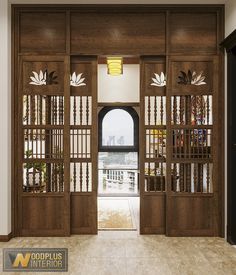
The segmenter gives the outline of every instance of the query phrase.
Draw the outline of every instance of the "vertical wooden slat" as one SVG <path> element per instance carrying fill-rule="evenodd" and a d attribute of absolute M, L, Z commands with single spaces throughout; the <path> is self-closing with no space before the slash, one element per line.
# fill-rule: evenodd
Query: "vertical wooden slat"
<path fill-rule="evenodd" d="M 77 110 L 76 105 L 76 96 L 74 96 L 73 99 L 74 99 L 73 102 L 73 124 L 76 125 L 76 114 Z"/>
<path fill-rule="evenodd" d="M 74 161 L 73 166 L 73 191 L 76 192 L 76 164 Z"/>
<path fill-rule="evenodd" d="M 89 165 L 87 161 L 86 166 L 86 191 L 89 192 L 89 166 L 87 165 Z"/>
<path fill-rule="evenodd" d="M 184 125 L 184 107 L 185 103 L 184 105 L 185 99 L 184 101 L 184 96 L 180 96 L 180 113 L 179 111 L 180 115 L 180 124 L 183 125 Z"/>
<path fill-rule="evenodd" d="M 151 111 L 150 100 L 150 96 L 146 97 L 148 98 L 147 114 L 148 118 L 148 125 L 150 125 L 151 115 Z"/>
<path fill-rule="evenodd" d="M 163 125 L 163 121 L 164 111 L 163 100 L 163 96 L 161 96 L 160 99 L 160 117 L 161 125 Z"/>
<path fill-rule="evenodd" d="M 79 125 L 83 125 L 83 99 L 82 101 L 83 97 L 81 96 L 79 97 L 80 101 L 80 110 L 79 108 L 80 112 L 80 118 Z"/>
<path fill-rule="evenodd" d="M 206 189 L 208 194 L 209 192 L 210 194 L 210 174 L 209 163 L 205 164 L 207 165 L 206 176 L 207 189 Z"/>

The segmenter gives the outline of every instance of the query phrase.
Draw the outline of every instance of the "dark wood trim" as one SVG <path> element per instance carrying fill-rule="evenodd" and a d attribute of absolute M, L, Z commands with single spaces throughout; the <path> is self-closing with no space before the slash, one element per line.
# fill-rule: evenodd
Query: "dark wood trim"
<path fill-rule="evenodd" d="M 220 45 L 221 46 L 225 48 L 227 52 L 233 51 L 235 49 L 236 45 L 236 28 L 234 31 L 221 42 Z"/>
<path fill-rule="evenodd" d="M 98 118 L 98 147 L 100 152 L 138 152 L 139 150 L 139 118 L 138 114 L 135 109 L 134 109 L 130 106 L 107 106 L 103 108 L 99 111 Z M 102 145 L 102 126 L 103 120 L 106 114 L 115 109 L 120 109 L 128 112 L 131 116 L 133 120 L 134 130 L 134 145 L 132 146 L 106 146 Z"/>
<path fill-rule="evenodd" d="M 12 232 L 7 235 L 0 235 L 0 242 L 8 242 L 12 237 L 13 239 L 13 235 Z"/>
<path fill-rule="evenodd" d="M 140 105 L 140 103 L 138 102 L 113 102 L 115 103 L 111 102 L 113 103 L 106 102 L 102 103 L 103 102 L 99 102 L 97 105 L 99 106 L 97 107 L 118 107 L 116 106 L 121 107 L 139 107 Z"/>
<path fill-rule="evenodd" d="M 132 65 L 135 64 L 139 64 L 139 56 L 126 56 L 122 55 L 123 59 L 123 64 L 128 64 Z M 104 58 L 103 56 L 99 56 L 98 59 L 98 64 L 107 64 L 107 59 L 104 55 Z"/>
<path fill-rule="evenodd" d="M 234 73 L 235 73 L 236 61 L 236 28 L 232 33 L 221 42 L 221 46 L 226 49 L 227 55 L 227 80 L 226 78 L 227 84 L 227 172 L 226 170 L 227 176 L 227 233 L 226 231 L 227 237 L 227 241 L 231 244 L 236 245 L 236 239 L 235 230 L 236 226 L 235 219 L 235 201 L 234 197 L 235 195 L 234 180 L 234 176 L 233 176 L 235 168 L 234 166 L 235 152 L 235 134 L 234 130 L 235 126 L 234 119 L 235 113 L 234 109 L 235 99 L 234 93 L 236 85 Z"/>
<path fill-rule="evenodd" d="M 166 9 L 182 12 L 185 8 L 188 12 L 192 12 L 192 13 L 200 11 L 206 12 L 206 10 L 215 12 L 217 9 L 221 10 L 224 6 L 224 4 L 204 4 L 206 5 L 198 4 L 55 4 L 12 4 L 12 8 L 19 8 L 24 11 L 28 9 L 31 11 L 35 11 L 35 7 L 39 10 L 44 10 L 49 8 L 55 10 L 59 10 L 72 9 L 76 11 L 79 10 L 87 12 L 95 12 L 99 11 L 104 12 L 111 12 L 116 13 L 122 11 L 120 10 L 129 12 L 131 11 L 139 13 L 148 12 L 153 12 L 162 11 Z"/>

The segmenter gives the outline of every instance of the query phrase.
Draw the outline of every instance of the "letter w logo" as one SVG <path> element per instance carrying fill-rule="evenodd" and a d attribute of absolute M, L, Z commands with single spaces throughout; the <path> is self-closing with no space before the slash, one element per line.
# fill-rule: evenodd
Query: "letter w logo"
<path fill-rule="evenodd" d="M 30 253 L 26 253 L 24 257 L 22 253 L 18 253 L 13 264 L 13 267 L 19 267 L 20 263 L 22 267 L 27 267 L 30 259 L 31 255 Z"/>

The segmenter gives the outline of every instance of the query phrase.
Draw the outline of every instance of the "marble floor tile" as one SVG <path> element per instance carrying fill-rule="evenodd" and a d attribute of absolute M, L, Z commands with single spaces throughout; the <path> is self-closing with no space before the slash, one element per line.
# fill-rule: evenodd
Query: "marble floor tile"
<path fill-rule="evenodd" d="M 172 275 L 236 275 L 236 248 L 230 245 L 223 238 L 201 238 L 167 237 L 163 235 L 140 235 L 136 232 L 130 231 L 102 231 L 95 235 L 73 235 L 70 237 L 56 237 L 34 238 L 30 237 L 24 238 L 19 237 L 13 239 L 6 243 L 0 243 L 0 274 L 8 274 L 25 275 L 26 273 L 2 273 L 2 249 L 14 247 L 49 247 L 68 248 L 69 258 L 68 267 L 69 269 L 67 273 L 57 273 L 61 275 L 65 274 L 86 275 Z M 27 275 L 36 274 L 44 275 L 53 273 L 28 273 L 27 271 Z"/>

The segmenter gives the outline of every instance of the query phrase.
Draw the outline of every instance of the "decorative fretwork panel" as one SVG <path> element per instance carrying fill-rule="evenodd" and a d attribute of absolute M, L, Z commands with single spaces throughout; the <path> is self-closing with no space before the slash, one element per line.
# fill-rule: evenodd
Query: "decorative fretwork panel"
<path fill-rule="evenodd" d="M 196 193 L 213 193 L 213 184 L 212 180 L 213 176 L 212 174 L 213 170 L 213 163 L 172 163 L 171 165 L 172 173 L 171 190 L 175 192 Z"/>
<path fill-rule="evenodd" d="M 71 129 L 70 132 L 70 139 L 71 137 L 70 146 L 71 158 L 90 158 L 91 156 L 91 130 L 89 129 Z"/>
<path fill-rule="evenodd" d="M 64 123 L 64 96 L 56 96 L 36 95 L 27 95 L 23 96 L 23 125 L 63 125 Z"/>
<path fill-rule="evenodd" d="M 22 87 L 25 94 L 38 94 L 42 95 L 46 94 L 51 95 L 63 95 L 64 91 L 64 77 L 65 73 L 64 66 L 64 61 L 44 61 L 40 60 L 39 61 L 40 57 L 35 58 L 35 60 L 29 60 L 23 62 L 23 80 Z M 28 59 L 25 56 L 24 59 Z M 30 55 L 28 58 L 31 59 Z"/>
<path fill-rule="evenodd" d="M 64 192 L 64 163 L 48 163 L 37 161 L 31 161 L 23 163 L 23 191 L 26 192 L 40 193 L 45 192 L 43 193 L 50 192 Z"/>
<path fill-rule="evenodd" d="M 164 96 L 146 96 L 145 99 L 145 125 L 166 125 L 166 97 Z"/>
<path fill-rule="evenodd" d="M 160 158 L 165 159 L 166 155 L 166 130 L 162 129 L 146 129 L 146 158 L 154 158 L 158 159 Z"/>
<path fill-rule="evenodd" d="M 198 159 L 211 158 L 212 156 L 212 130 L 210 129 L 201 129 L 197 128 L 199 129 L 177 129 L 172 131 L 173 133 L 173 149 L 172 154 L 173 158 L 177 158 L 192 159 L 190 158 Z"/>
<path fill-rule="evenodd" d="M 202 95 L 194 96 L 189 95 L 187 96 L 172 96 L 171 99 L 171 120 L 172 124 L 177 125 L 191 125 L 212 125 L 212 96 L 208 95 Z"/>
<path fill-rule="evenodd" d="M 70 101 L 70 124 L 73 125 L 91 125 L 92 123 L 92 97 L 90 96 L 71 96 Z"/>
<path fill-rule="evenodd" d="M 61 129 L 24 129 L 24 158 L 28 159 L 33 158 L 51 158 L 49 159 L 55 158 L 53 159 L 63 158 L 63 130 Z"/>
<path fill-rule="evenodd" d="M 166 187 L 165 188 L 166 182 L 166 164 L 162 162 L 146 162 L 145 165 L 145 192 L 161 192 L 165 191 Z"/>
<path fill-rule="evenodd" d="M 165 58 L 160 57 L 155 60 L 147 58 L 143 64 L 142 88 L 141 86 L 141 88 L 144 96 L 154 96 L 165 95 L 166 91 L 167 77 L 165 62 Z"/>
<path fill-rule="evenodd" d="M 183 56 L 176 56 L 172 57 L 169 63 L 169 75 L 168 73 L 169 80 L 168 82 L 172 95 L 201 95 L 212 94 L 214 90 L 214 86 L 213 76 L 215 72 L 215 62 L 212 58 L 206 57 L 191 57 L 191 60 L 187 61 L 183 61 Z"/>
<path fill-rule="evenodd" d="M 79 57 L 73 56 L 72 60 L 71 61 L 71 77 L 70 81 L 71 87 L 71 96 L 79 95 L 80 96 L 91 96 L 93 95 L 92 88 L 93 84 L 92 82 L 94 73 L 94 69 L 91 65 L 91 61 L 87 60 L 86 56 L 83 61 L 83 57 Z"/>
<path fill-rule="evenodd" d="M 71 192 L 92 192 L 92 163 L 90 162 L 75 162 L 70 164 L 71 185 Z"/>

